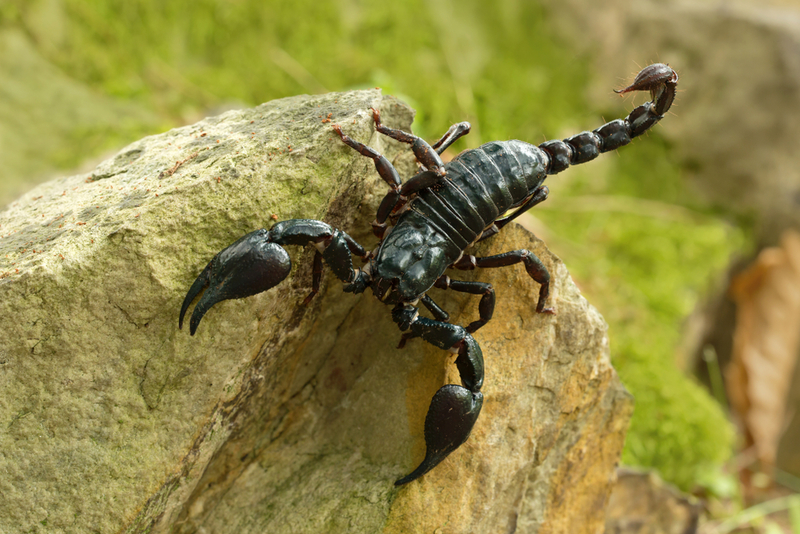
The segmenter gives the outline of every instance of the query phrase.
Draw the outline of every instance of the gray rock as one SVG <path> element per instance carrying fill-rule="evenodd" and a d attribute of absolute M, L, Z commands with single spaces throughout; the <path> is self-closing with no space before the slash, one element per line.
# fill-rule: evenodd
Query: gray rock
<path fill-rule="evenodd" d="M 387 155 L 407 177 L 414 168 L 407 149 L 374 133 L 369 107 L 378 107 L 389 125 L 410 129 L 412 111 L 375 90 L 286 99 L 212 118 L 134 143 L 90 173 L 43 183 L 0 214 L 0 429 L 0 493 L 4 498 L 0 520 L 7 532 L 288 532 L 596 532 L 600 526 L 633 404 L 609 363 L 605 322 L 580 294 L 562 264 L 535 237 L 515 225 L 477 248 L 480 255 L 527 247 L 543 259 L 553 276 L 552 301 L 558 316 L 536 315 L 534 310 L 538 288 L 520 266 L 456 275 L 491 282 L 499 294 L 495 318 L 476 335 L 486 358 L 485 407 L 469 441 L 423 479 L 396 490 L 392 481 L 414 468 L 424 454 L 423 423 L 432 394 L 445 382 L 460 382 L 451 355 L 417 340 L 396 350 L 399 335 L 387 308 L 369 295 L 343 294 L 339 283 L 327 277 L 317 298 L 307 308 L 300 305 L 310 287 L 311 255 L 293 248 L 294 273 L 276 289 L 248 299 L 220 303 L 206 315 L 195 337 L 177 329 L 177 311 L 190 284 L 214 254 L 245 233 L 279 220 L 301 217 L 324 219 L 372 247 L 369 223 L 386 188 L 369 161 L 342 144 L 331 128 L 331 121 Z M 476 298 L 437 292 L 436 298 L 461 325 L 477 317 Z"/>

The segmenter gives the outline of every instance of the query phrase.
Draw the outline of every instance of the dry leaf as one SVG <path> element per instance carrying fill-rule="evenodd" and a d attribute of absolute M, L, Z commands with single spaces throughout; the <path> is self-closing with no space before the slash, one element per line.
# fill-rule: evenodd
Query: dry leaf
<path fill-rule="evenodd" d="M 766 466 L 774 465 L 780 438 L 786 424 L 788 392 L 800 349 L 800 233 L 788 229 L 782 236 L 780 246 L 762 250 L 754 264 L 732 281 L 730 292 L 737 306 L 732 361 L 726 371 L 726 386 L 732 407 L 740 417 L 749 443 L 755 446 L 759 460 Z"/>

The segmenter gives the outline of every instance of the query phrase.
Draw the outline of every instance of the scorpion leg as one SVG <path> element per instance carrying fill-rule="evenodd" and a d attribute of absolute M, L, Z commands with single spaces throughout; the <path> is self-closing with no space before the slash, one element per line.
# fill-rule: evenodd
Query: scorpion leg
<path fill-rule="evenodd" d="M 435 143 L 432 146 L 437 152 L 440 155 L 452 144 L 461 137 L 469 133 L 472 125 L 468 122 L 461 122 L 451 126 L 445 134 Z"/>
<path fill-rule="evenodd" d="M 413 152 L 418 162 L 427 170 L 432 171 L 439 176 L 445 176 L 445 171 L 444 164 L 439 155 L 427 142 L 419 137 L 401 130 L 389 128 L 383 125 L 380 121 L 380 115 L 379 111 L 373 108 L 373 116 L 377 131 L 398 141 L 405 143 L 410 144 Z"/>
<path fill-rule="evenodd" d="M 484 370 L 482 351 L 472 336 L 462 327 L 417 316 L 417 310 L 409 305 L 399 305 L 393 311 L 393 318 L 403 330 L 410 329 L 412 333 L 439 348 L 446 349 L 458 354 L 456 362 L 462 382 L 462 386 L 451 384 L 445 385 L 439 389 L 433 397 L 426 417 L 424 431 L 426 446 L 426 455 L 420 465 L 412 472 L 396 481 L 394 485 L 399 486 L 415 480 L 429 471 L 467 440 L 482 407 L 483 395 L 480 391 L 483 382 Z"/>
<path fill-rule="evenodd" d="M 355 150 L 360 154 L 373 160 L 377 171 L 381 177 L 393 190 L 397 190 L 401 185 L 401 180 L 398 173 L 389 160 L 379 153 L 370 147 L 353 139 L 342 132 L 341 128 L 338 124 L 334 124 L 333 129 L 339 135 L 343 142 Z"/>
<path fill-rule="evenodd" d="M 555 310 L 551 307 L 545 307 L 546 302 L 549 295 L 550 275 L 542 261 L 533 253 L 525 249 L 521 249 L 479 259 L 471 255 L 465 255 L 451 267 L 462 270 L 471 270 L 476 268 L 492 268 L 508 266 L 523 262 L 526 270 L 533 280 L 540 284 L 540 290 L 536 310 L 539 313 L 555 314 Z"/>
<path fill-rule="evenodd" d="M 442 175 L 439 171 L 429 170 L 423 170 L 402 184 L 400 192 L 403 197 L 407 198 L 423 189 L 433 186 L 438 182 Z M 432 147 L 439 155 L 454 142 L 461 137 L 469 133 L 471 126 L 469 122 L 461 122 L 451 126 L 442 138 L 437 141 Z M 395 134 L 399 133 L 405 135 L 424 143 L 420 138 L 416 138 L 410 134 L 397 130 L 392 130 Z M 418 157 L 418 162 L 422 162 Z"/>
<path fill-rule="evenodd" d="M 542 202 L 548 198 L 549 190 L 548 186 L 541 186 L 534 191 L 533 195 L 526 200 L 516 211 L 507 217 L 502 218 L 496 221 L 484 231 L 478 241 L 486 239 L 498 233 L 503 227 L 528 210 Z"/>
<path fill-rule="evenodd" d="M 475 281 L 465 281 L 453 280 L 448 276 L 444 275 L 435 282 L 434 287 L 442 289 L 450 289 L 456 291 L 482 296 L 478 307 L 479 313 L 479 320 L 474 321 L 466 327 L 466 331 L 471 334 L 486 324 L 492 318 L 495 306 L 495 292 L 491 284 Z"/>
<path fill-rule="evenodd" d="M 270 289 L 287 277 L 291 270 L 291 260 L 281 245 L 315 245 L 321 258 L 341 281 L 347 284 L 345 291 L 357 293 L 363 292 L 370 283 L 369 275 L 353 268 L 351 255 L 355 254 L 363 258 L 367 258 L 367 251 L 347 234 L 320 221 L 301 219 L 278 222 L 271 230 L 260 229 L 244 236 L 215 256 L 196 279 L 185 297 L 179 316 L 179 329 L 190 304 L 202 293 L 192 313 L 189 332 L 194 335 L 201 319 L 211 307 L 222 300 L 244 298 Z M 308 303 L 318 289 L 322 266 L 315 261 L 311 295 L 303 302 Z"/>
<path fill-rule="evenodd" d="M 388 226 L 386 222 L 389 216 L 404 200 L 401 190 L 402 183 L 397 171 L 388 159 L 370 147 L 351 138 L 343 133 L 340 126 L 337 124 L 332 127 L 341 138 L 343 142 L 361 154 L 373 160 L 377 171 L 383 180 L 390 186 L 391 190 L 386 194 L 381 203 L 376 214 L 376 219 L 372 222 L 373 234 L 382 239 Z"/>

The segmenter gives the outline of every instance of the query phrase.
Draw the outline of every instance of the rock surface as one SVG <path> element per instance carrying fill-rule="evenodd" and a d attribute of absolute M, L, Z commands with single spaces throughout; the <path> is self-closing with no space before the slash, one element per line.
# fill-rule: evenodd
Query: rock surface
<path fill-rule="evenodd" d="M 666 483 L 654 472 L 641 471 L 627 468 L 620 468 L 608 507 L 606 518 L 605 534 L 693 534 L 697 532 L 703 508 L 702 503 L 692 496 L 683 494 L 674 487 Z"/>
<path fill-rule="evenodd" d="M 331 121 L 390 157 L 407 177 L 414 168 L 407 149 L 375 134 L 368 108 L 379 107 L 387 124 L 410 130 L 412 111 L 376 90 L 279 100 L 248 110 L 232 112 L 134 143 L 91 173 L 52 181 L 33 190 L 0 214 L 0 519 L 2 533 L 31 532 L 295 532 L 598 532 L 633 404 L 609 363 L 605 322 L 572 284 L 565 266 L 530 234 L 515 226 L 477 247 L 479 256 L 527 247 L 541 257 L 553 275 L 552 300 L 556 317 L 533 313 L 538 289 L 520 266 L 456 275 L 491 282 L 499 293 L 495 318 L 475 335 L 486 358 L 485 405 L 469 441 L 423 479 L 398 489 L 391 483 L 415 467 L 425 452 L 421 429 L 431 396 L 442 383 L 459 381 L 451 355 L 417 340 L 396 350 L 399 334 L 386 308 L 370 295 L 343 294 L 339 282 L 326 278 L 319 296 L 306 308 L 300 305 L 310 286 L 311 254 L 294 248 L 295 272 L 277 288 L 249 299 L 220 303 L 206 315 L 195 337 L 177 329 L 177 311 L 190 284 L 213 255 L 245 233 L 279 220 L 301 217 L 326 220 L 371 247 L 369 223 L 385 189 L 370 162 L 342 144 L 331 128 Z M 477 298 L 437 292 L 433 296 L 461 325 L 477 317 Z"/>

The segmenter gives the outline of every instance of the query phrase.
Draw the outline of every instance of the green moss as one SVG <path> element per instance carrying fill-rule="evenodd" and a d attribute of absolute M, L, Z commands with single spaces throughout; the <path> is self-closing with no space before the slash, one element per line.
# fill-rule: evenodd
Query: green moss
<path fill-rule="evenodd" d="M 589 78 L 588 62 L 550 32 L 546 11 L 531 2 L 470 0 L 456 3 L 413 0 L 408 2 L 296 0 L 290 3 L 269 0 L 226 2 L 219 0 L 62 0 L 57 3 L 63 31 L 53 33 L 34 25 L 33 9 L 40 3 L 14 0 L 0 6 L 0 23 L 22 25 L 34 36 L 42 54 L 75 79 L 98 90 L 157 112 L 164 126 L 192 122 L 208 111 L 233 103 L 247 106 L 290 95 L 382 85 L 385 91 L 405 98 L 420 111 L 414 129 L 428 138 L 438 138 L 452 123 L 467 119 L 473 123 L 473 132 L 454 147 L 455 151 L 494 139 L 516 138 L 535 142 L 564 135 L 575 124 L 601 124 L 601 117 L 619 116 L 621 110 L 589 110 L 582 95 Z M 682 336 L 682 323 L 733 253 L 744 245 L 744 235 L 695 202 L 668 147 L 654 132 L 620 152 L 553 178 L 551 201 L 534 211 L 552 235 L 548 243 L 564 260 L 586 294 L 608 319 L 615 365 L 638 402 L 624 456 L 625 462 L 658 468 L 666 479 L 688 488 L 698 470 L 722 461 L 730 451 L 731 436 L 721 411 L 700 388 L 678 371 L 672 358 Z M 111 143 L 139 138 L 152 125 L 124 124 L 114 131 L 77 131 L 73 151 L 50 155 L 60 165 L 69 165 L 106 148 Z"/>

